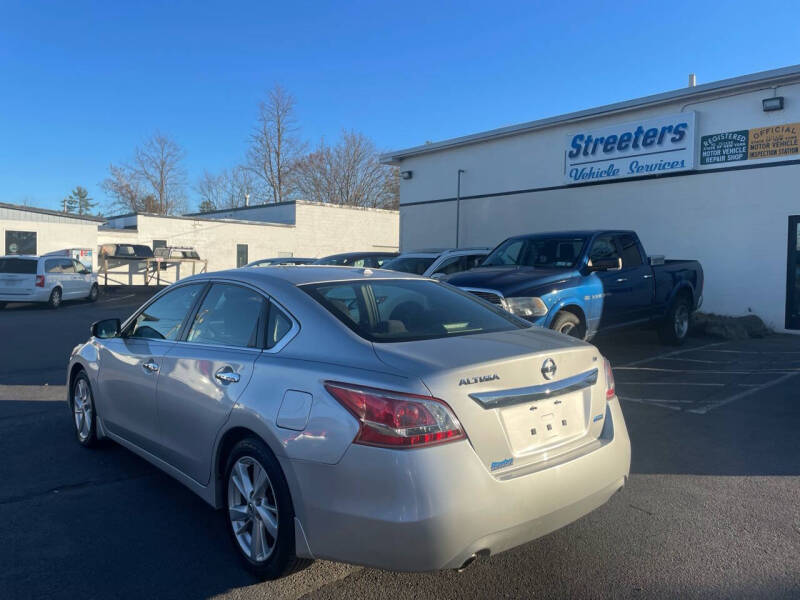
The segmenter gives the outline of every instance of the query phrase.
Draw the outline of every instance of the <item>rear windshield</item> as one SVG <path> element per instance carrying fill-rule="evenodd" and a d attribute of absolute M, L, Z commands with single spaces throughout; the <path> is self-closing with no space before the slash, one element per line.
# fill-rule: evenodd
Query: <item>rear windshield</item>
<path fill-rule="evenodd" d="M 395 342 L 441 338 L 481 333 L 505 331 L 527 328 L 530 324 L 451 286 L 428 280 L 386 280 L 366 281 L 358 280 L 308 284 L 301 287 L 336 317 L 363 338 L 375 342 Z"/>
<path fill-rule="evenodd" d="M 37 261 L 35 260 L 16 258 L 0 258 L 0 273 L 15 274 L 36 274 L 37 268 Z"/>
<path fill-rule="evenodd" d="M 574 267 L 581 254 L 586 241 L 585 237 L 562 237 L 539 236 L 524 238 L 512 238 L 504 242 L 494 250 L 482 263 L 481 267 L 510 265 L 519 266 L 528 266 L 540 268 L 569 268 Z"/>
<path fill-rule="evenodd" d="M 421 275 L 428 269 L 434 261 L 436 257 L 403 257 L 401 256 L 386 262 L 381 267 L 385 269 Z"/>

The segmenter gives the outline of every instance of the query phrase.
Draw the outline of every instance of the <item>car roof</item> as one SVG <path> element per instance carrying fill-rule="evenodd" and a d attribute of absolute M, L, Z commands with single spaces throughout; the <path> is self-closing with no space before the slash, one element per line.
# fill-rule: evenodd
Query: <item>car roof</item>
<path fill-rule="evenodd" d="M 30 260 L 38 260 L 39 258 L 43 258 L 43 256 L 31 255 L 12 255 L 14 254 L 10 255 L 0 256 L 0 258 L 5 258 L 3 259 L 10 258 Z"/>
<path fill-rule="evenodd" d="M 338 281 L 345 281 L 357 279 L 427 279 L 415 275 L 382 269 L 358 267 L 318 265 L 276 265 L 268 269 L 233 269 L 200 274 L 181 280 L 183 282 L 190 279 L 195 281 L 215 279 L 238 280 L 256 285 L 263 284 L 277 284 L 286 283 L 295 286 L 311 283 Z"/>
<path fill-rule="evenodd" d="M 389 251 L 364 251 L 360 252 L 352 252 L 340 253 L 326 256 L 319 258 L 322 259 L 338 258 L 349 257 L 355 257 L 378 256 L 392 256 L 397 255 L 397 252 Z"/>
<path fill-rule="evenodd" d="M 518 239 L 534 237 L 590 237 L 599 234 L 634 234 L 636 233 L 632 230 L 597 229 L 599 230 L 571 230 L 559 231 L 535 232 L 513 236 L 511 236 L 507 239 Z"/>

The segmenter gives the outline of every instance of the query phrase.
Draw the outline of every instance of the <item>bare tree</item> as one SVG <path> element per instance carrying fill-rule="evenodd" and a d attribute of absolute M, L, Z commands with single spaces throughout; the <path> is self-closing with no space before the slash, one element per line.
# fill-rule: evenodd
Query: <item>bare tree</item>
<path fill-rule="evenodd" d="M 320 142 L 318 148 L 298 161 L 296 168 L 297 187 L 304 199 L 320 202 L 367 207 L 396 208 L 398 200 L 398 170 L 383 165 L 379 162 L 377 149 L 372 141 L 360 132 L 344 131 L 340 140 L 335 146 L 328 146 L 324 141 Z"/>
<path fill-rule="evenodd" d="M 242 166 L 236 166 L 229 170 L 224 168 L 218 175 L 205 171 L 194 187 L 200 196 L 202 205 L 208 210 L 240 207 L 245 205 L 248 198 L 252 200 L 256 193 L 256 184 L 255 177 L 251 171 Z"/>
<path fill-rule="evenodd" d="M 282 202 L 292 198 L 296 190 L 293 174 L 295 164 L 305 150 L 305 145 L 299 137 L 295 111 L 295 98 L 279 85 L 275 85 L 269 93 L 265 101 L 260 103 L 257 123 L 250 137 L 250 145 L 247 155 L 247 166 L 258 178 L 260 183 L 258 194 L 265 202 Z"/>
<path fill-rule="evenodd" d="M 185 192 L 186 182 L 186 172 L 182 164 L 185 156 L 184 150 L 174 140 L 158 132 L 134 150 L 134 161 L 130 164 L 109 165 L 109 176 L 101 184 L 105 192 L 113 199 L 111 209 L 116 210 L 120 209 L 138 212 L 150 212 L 158 214 L 176 214 L 185 210 L 186 198 Z"/>

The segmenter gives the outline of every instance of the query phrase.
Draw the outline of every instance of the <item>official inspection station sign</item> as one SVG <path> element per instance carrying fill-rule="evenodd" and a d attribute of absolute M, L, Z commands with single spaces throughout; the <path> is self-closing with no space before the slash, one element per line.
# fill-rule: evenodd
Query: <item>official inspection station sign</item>
<path fill-rule="evenodd" d="M 792 155 L 800 153 L 799 135 L 800 131 L 800 123 L 789 123 L 789 124 L 749 129 L 749 159 L 772 158 Z"/>
<path fill-rule="evenodd" d="M 603 128 L 577 131 L 566 138 L 564 178 L 567 183 L 586 183 L 605 180 L 656 175 L 689 170 L 695 167 L 695 151 L 696 117 L 693 111 L 635 121 Z"/>

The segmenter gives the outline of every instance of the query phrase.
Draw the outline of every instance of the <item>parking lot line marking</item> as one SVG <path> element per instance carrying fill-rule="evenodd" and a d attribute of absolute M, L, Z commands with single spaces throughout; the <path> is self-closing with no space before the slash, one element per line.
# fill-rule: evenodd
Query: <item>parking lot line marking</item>
<path fill-rule="evenodd" d="M 698 414 L 705 414 L 712 410 L 775 386 L 780 384 L 792 378 L 797 376 L 800 372 L 792 372 L 777 378 L 770 382 L 756 386 L 724 399 L 699 408 L 693 409 L 686 411 Z"/>
<path fill-rule="evenodd" d="M 749 351 L 743 350 L 721 349 L 715 349 L 707 351 L 711 352 L 730 353 L 745 354 L 768 355 L 773 355 L 800 354 L 800 351 Z"/>
<path fill-rule="evenodd" d="M 701 382 L 691 383 L 693 382 L 675 382 L 631 381 L 618 381 L 616 385 L 654 385 L 663 386 L 661 385 L 694 386 L 723 387 L 730 384 L 723 383 Z"/>
<path fill-rule="evenodd" d="M 733 374 L 756 375 L 762 375 L 766 373 L 800 373 L 800 369 L 796 368 L 778 369 L 766 369 L 757 371 L 749 370 L 703 370 L 681 369 L 672 369 L 652 367 L 633 367 L 623 366 L 613 368 L 614 371 L 620 370 L 641 371 L 649 371 L 671 373 L 708 374 Z"/>
<path fill-rule="evenodd" d="M 689 358 L 673 357 L 663 357 L 657 360 L 677 361 L 684 362 L 690 362 L 706 364 L 733 364 L 737 361 L 725 361 L 694 359 Z"/>
<path fill-rule="evenodd" d="M 681 407 L 677 406 L 673 406 L 664 402 L 669 402 L 667 401 L 654 399 L 646 399 L 623 396 L 618 396 L 619 399 L 625 401 L 629 401 L 649 405 L 653 405 L 668 409 L 678 411 L 682 411 Z"/>
<path fill-rule="evenodd" d="M 642 359 L 628 363 L 622 366 L 630 367 L 642 364 L 663 358 L 665 358 L 678 355 L 697 350 L 719 346 L 728 342 L 717 342 L 703 345 L 689 348 L 684 348 L 665 353 L 652 357 Z"/>

